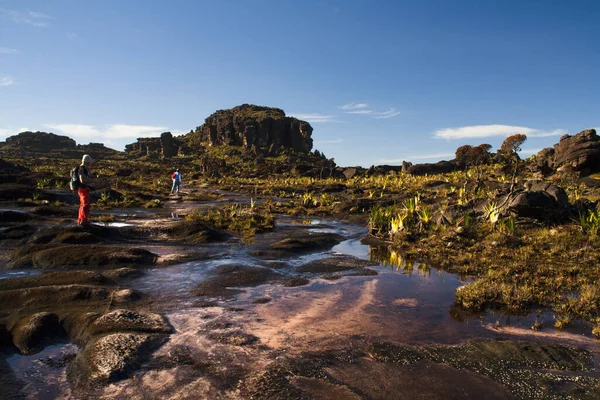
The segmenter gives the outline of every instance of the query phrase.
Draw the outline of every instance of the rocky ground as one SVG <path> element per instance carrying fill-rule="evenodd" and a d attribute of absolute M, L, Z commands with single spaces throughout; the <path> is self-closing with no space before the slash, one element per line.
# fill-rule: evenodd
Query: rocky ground
<path fill-rule="evenodd" d="M 77 146 L 74 141 L 41 133 L 22 133 L 1 147 L 14 157 L 0 163 L 0 382 L 3 398 L 165 398 L 282 399 L 286 398 L 443 399 L 452 398 L 599 399 L 600 274 L 600 224 L 598 176 L 580 177 L 580 172 L 592 173 L 600 150 L 595 132 L 563 137 L 558 145 L 528 162 L 519 174 L 497 164 L 500 154 L 483 166 L 468 159 L 430 164 L 339 169 L 320 153 L 309 153 L 311 128 L 272 110 L 242 106 L 234 114 L 218 112 L 183 143 L 169 134 L 129 145 L 128 156 L 97 145 Z M 77 198 L 67 190 L 65 172 L 84 151 L 99 159 L 93 170 L 102 178 L 93 194 L 92 227 L 76 226 Z M 168 174 L 173 165 L 168 156 L 188 165 L 182 196 L 169 196 Z M 299 154 L 280 147 L 285 143 L 262 143 L 275 132 L 288 132 L 282 117 L 293 131 Z M 257 146 L 241 148 L 228 137 L 231 126 L 243 133 L 244 141 L 254 140 Z M 216 130 L 215 147 L 201 147 Z M 49 139 L 53 147 L 49 153 L 39 150 Z M 261 121 L 258 125 L 240 122 L 240 117 Z M 195 145 L 198 158 L 185 155 Z"/>
<path fill-rule="evenodd" d="M 64 371 L 64 382 L 54 395 L 78 398 L 97 396 L 108 398 L 233 398 L 383 398 L 598 398 L 600 389 L 596 367 L 597 347 L 590 338 L 578 342 L 567 336 L 552 338 L 493 330 L 465 335 L 466 343 L 457 337 L 441 339 L 440 344 L 419 340 L 407 325 L 386 320 L 385 312 L 372 309 L 381 295 L 378 286 L 388 281 L 379 262 L 328 251 L 348 238 L 348 231 L 324 220 L 301 225 L 302 219 L 286 219 L 272 231 L 257 235 L 252 243 L 243 243 L 237 236 L 181 217 L 190 212 L 182 201 L 172 201 L 158 213 L 117 218 L 125 226 L 97 224 L 85 229 L 73 224 L 74 207 L 32 207 L 6 202 L 2 208 L 2 262 L 4 278 L 0 280 L 0 333 L 3 395 L 8 398 L 37 397 L 43 393 L 44 383 L 28 381 L 6 361 L 15 355 L 34 355 L 48 347 L 72 342 L 79 351 L 45 359 L 46 368 Z M 198 280 L 159 288 L 152 272 L 208 261 L 215 263 Z M 411 307 L 421 300 L 399 297 L 394 306 Z M 386 335 L 381 328 L 391 329 Z"/>

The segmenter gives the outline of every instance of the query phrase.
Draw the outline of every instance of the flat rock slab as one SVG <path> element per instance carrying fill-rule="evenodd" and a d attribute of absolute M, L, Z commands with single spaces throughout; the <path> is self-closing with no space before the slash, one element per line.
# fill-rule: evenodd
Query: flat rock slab
<path fill-rule="evenodd" d="M 59 272 L 51 272 L 36 276 L 5 279 L 0 280 L 0 291 L 11 290 L 44 286 L 79 284 L 100 284 L 112 283 L 112 280 L 97 272 L 93 271 L 63 271 Z"/>
<path fill-rule="evenodd" d="M 308 262 L 300 266 L 296 269 L 297 272 L 306 273 L 330 273 L 353 270 L 362 270 L 369 266 L 375 266 L 378 264 L 371 261 L 359 259 L 351 256 L 333 256 Z"/>
<path fill-rule="evenodd" d="M 238 290 L 228 288 L 233 287 L 244 287 L 255 286 L 276 280 L 281 276 L 269 268 L 257 267 L 253 267 L 242 265 L 226 265 L 215 269 L 214 276 L 196 286 L 191 293 L 198 296 L 229 296 L 240 292 Z"/>
<path fill-rule="evenodd" d="M 111 291 L 104 287 L 84 285 L 53 285 L 39 287 L 0 291 L 0 304 L 2 304 L 4 310 L 24 308 L 39 309 L 44 309 L 48 307 L 55 306 L 68 307 L 83 304 L 95 304 L 108 302 Z"/>
<path fill-rule="evenodd" d="M 156 263 L 157 255 L 141 248 L 128 248 L 116 246 L 82 245 L 61 245 L 57 246 L 45 245 L 32 245 L 13 251 L 10 256 L 11 260 L 6 267 L 10 269 L 32 268 L 43 269 L 107 269 L 135 265 L 143 265 L 148 266 Z"/>
<path fill-rule="evenodd" d="M 314 251 L 328 249 L 344 240 L 343 236 L 333 233 L 294 233 L 294 234 L 272 244 L 269 247 L 276 250 L 284 250 L 294 252 Z"/>

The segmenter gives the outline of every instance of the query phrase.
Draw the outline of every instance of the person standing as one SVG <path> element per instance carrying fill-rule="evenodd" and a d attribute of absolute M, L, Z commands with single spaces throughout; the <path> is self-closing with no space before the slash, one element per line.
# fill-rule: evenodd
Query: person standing
<path fill-rule="evenodd" d="M 80 201 L 80 205 L 78 217 L 78 224 L 84 226 L 89 226 L 89 215 L 91 206 L 90 193 L 90 187 L 89 185 L 92 179 L 92 176 L 89 170 L 92 160 L 91 156 L 86 154 L 82 158 L 82 162 L 78 169 L 78 173 L 79 187 L 77 191 Z"/>
<path fill-rule="evenodd" d="M 171 194 L 175 193 L 175 191 L 178 195 L 180 191 L 181 179 L 181 175 L 178 168 L 172 175 L 173 184 L 172 187 Z"/>

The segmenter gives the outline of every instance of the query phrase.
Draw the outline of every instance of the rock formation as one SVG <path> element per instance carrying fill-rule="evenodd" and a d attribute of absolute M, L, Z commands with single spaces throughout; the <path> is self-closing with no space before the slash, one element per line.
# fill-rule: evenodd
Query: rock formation
<path fill-rule="evenodd" d="M 5 147 L 31 151 L 46 152 L 54 150 L 74 150 L 76 147 L 76 141 L 66 136 L 62 136 L 51 133 L 26 131 L 7 138 Z"/>
<path fill-rule="evenodd" d="M 0 144 L 0 148 L 8 154 L 15 154 L 21 156 L 34 156 L 40 154 L 47 156 L 70 158 L 78 158 L 85 154 L 90 154 L 94 160 L 118 155 L 119 151 L 105 147 L 103 143 L 90 143 L 86 145 L 77 145 L 74 140 L 66 136 L 57 135 L 53 133 L 26 131 L 7 138 L 5 142 Z"/>
<path fill-rule="evenodd" d="M 138 138 L 136 143 L 126 145 L 125 150 L 129 154 L 137 156 L 151 156 L 165 158 L 170 158 L 178 155 L 184 146 L 183 141 L 173 136 L 171 132 L 163 132 L 159 138 Z"/>
<path fill-rule="evenodd" d="M 199 142 L 208 146 L 222 145 L 243 146 L 247 148 L 256 147 L 278 147 L 289 148 L 299 152 L 308 153 L 312 148 L 313 143 L 311 136 L 313 130 L 309 123 L 285 115 L 284 111 L 280 109 L 245 104 L 226 110 L 219 110 L 207 118 L 204 124 L 188 135 L 188 140 L 193 143 Z"/>
<path fill-rule="evenodd" d="M 430 163 L 416 164 L 409 167 L 406 171 L 408 174 L 415 175 L 429 175 L 447 173 L 460 169 L 455 159 L 450 161 L 442 161 L 435 163 Z"/>
<path fill-rule="evenodd" d="M 562 167 L 567 167 L 584 175 L 595 172 L 600 172 L 600 139 L 593 128 L 581 132 L 573 136 L 569 135 L 565 135 L 561 137 L 559 143 L 555 144 L 553 148 L 545 148 L 537 154 L 538 165 L 544 172 L 555 172 Z"/>

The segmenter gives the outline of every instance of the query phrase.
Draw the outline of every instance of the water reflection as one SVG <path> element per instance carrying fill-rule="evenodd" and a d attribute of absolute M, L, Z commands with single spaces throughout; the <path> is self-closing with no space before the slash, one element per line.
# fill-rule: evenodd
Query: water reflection
<path fill-rule="evenodd" d="M 409 260 L 391 248 L 383 246 L 376 247 L 370 246 L 369 250 L 369 259 L 382 265 L 389 267 L 394 271 L 401 272 L 409 276 L 410 276 L 415 272 L 426 277 L 431 275 L 431 269 L 428 264 Z"/>

